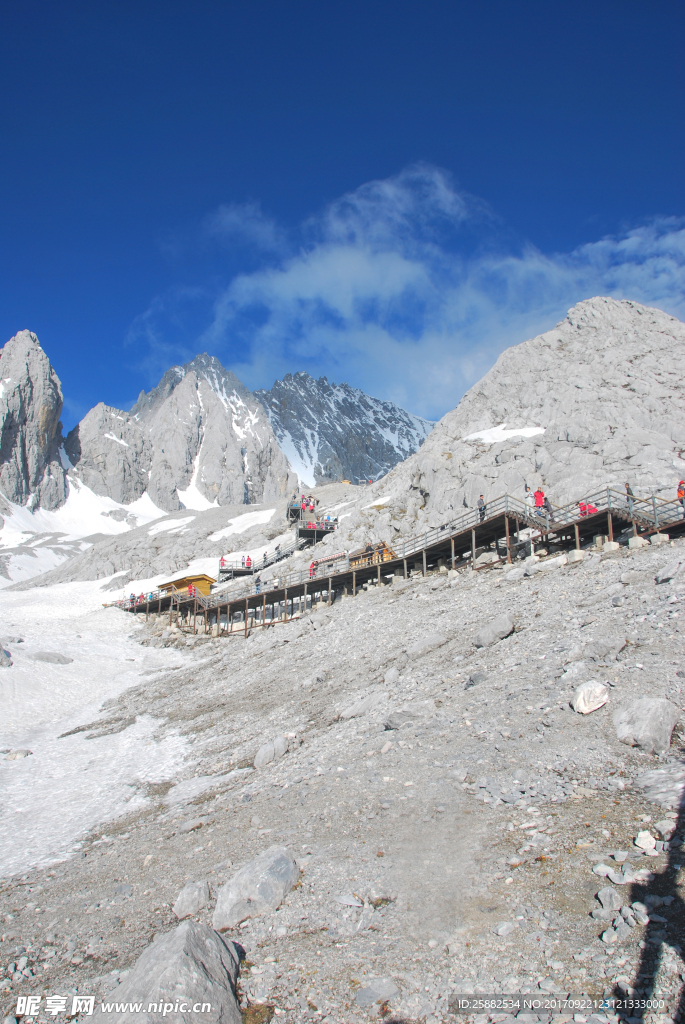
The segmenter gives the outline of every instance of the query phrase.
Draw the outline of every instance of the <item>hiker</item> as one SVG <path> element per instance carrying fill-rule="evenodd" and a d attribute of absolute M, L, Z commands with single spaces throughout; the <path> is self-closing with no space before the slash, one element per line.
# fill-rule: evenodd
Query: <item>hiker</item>
<path fill-rule="evenodd" d="M 477 502 L 477 506 L 479 513 L 480 522 L 484 521 L 487 509 L 483 494 L 481 494 Z"/>
<path fill-rule="evenodd" d="M 309 568 L 309 573 L 310 579 L 314 578 L 316 573 L 316 565 L 314 561 L 312 561 Z"/>
<path fill-rule="evenodd" d="M 550 524 L 554 522 L 553 511 L 553 507 L 547 496 L 545 495 L 543 505 L 544 509 L 548 516 Z"/>
<path fill-rule="evenodd" d="M 685 518 L 685 481 L 681 480 L 678 485 L 677 494 L 677 498 L 683 509 L 683 518 Z"/>
<path fill-rule="evenodd" d="M 258 575 L 255 580 L 255 590 L 256 594 L 260 594 L 261 582 L 261 577 Z"/>
<path fill-rule="evenodd" d="M 225 558 L 222 556 L 220 560 L 220 567 L 222 570 L 225 566 Z"/>
<path fill-rule="evenodd" d="M 263 563 L 265 567 L 267 563 L 268 554 L 267 556 L 267 551 L 266 550 L 263 555 Z"/>
<path fill-rule="evenodd" d="M 246 561 L 246 566 L 247 570 L 252 568 L 252 561 L 250 556 L 248 554 Z"/>
<path fill-rule="evenodd" d="M 245 568 L 246 560 L 245 556 L 243 554 L 242 559 L 242 567 Z"/>
<path fill-rule="evenodd" d="M 535 510 L 537 515 L 541 517 L 543 514 L 544 503 L 545 497 L 544 493 L 539 486 L 534 493 Z"/>
<path fill-rule="evenodd" d="M 525 491 L 525 496 L 524 501 L 526 505 L 528 514 L 533 514 L 534 509 L 535 505 L 535 500 L 530 487 L 526 484 Z"/>

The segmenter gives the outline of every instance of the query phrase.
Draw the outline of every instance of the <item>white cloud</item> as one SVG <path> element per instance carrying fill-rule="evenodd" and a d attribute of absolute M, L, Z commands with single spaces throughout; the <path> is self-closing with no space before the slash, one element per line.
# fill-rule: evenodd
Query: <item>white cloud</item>
<path fill-rule="evenodd" d="M 434 419 L 453 407 L 464 392 L 489 367 L 504 348 L 552 327 L 574 303 L 597 294 L 637 300 L 682 317 L 685 313 L 685 221 L 662 218 L 564 253 L 546 254 L 529 245 L 514 246 L 509 235 L 483 202 L 457 190 L 443 170 L 417 165 L 388 180 L 368 182 L 307 221 L 286 249 L 285 236 L 255 205 L 222 208 L 214 217 L 221 230 L 241 232 L 270 253 L 271 265 L 237 275 L 215 296 L 208 326 L 194 333 L 194 351 L 206 348 L 225 360 L 250 387 L 267 386 L 286 372 L 304 369 L 359 386 L 375 395 L 396 401 L 413 411 Z M 154 315 L 145 328 L 157 346 L 164 331 Z"/>

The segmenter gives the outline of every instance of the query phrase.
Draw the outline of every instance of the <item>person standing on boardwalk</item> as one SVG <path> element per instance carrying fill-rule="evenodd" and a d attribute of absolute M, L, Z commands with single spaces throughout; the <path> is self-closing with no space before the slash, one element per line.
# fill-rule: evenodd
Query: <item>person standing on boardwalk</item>
<path fill-rule="evenodd" d="M 544 493 L 541 487 L 538 487 L 535 492 L 534 497 L 536 515 L 542 516 L 543 512 L 545 497 Z"/>
<path fill-rule="evenodd" d="M 630 485 L 627 481 L 625 487 L 626 496 L 628 504 L 629 512 L 632 518 L 633 506 L 634 494 Z"/>
<path fill-rule="evenodd" d="M 681 480 L 678 485 L 677 494 L 677 498 L 683 509 L 683 518 L 685 518 L 685 480 Z"/>
<path fill-rule="evenodd" d="M 484 521 L 487 509 L 483 494 L 481 494 L 477 502 L 477 505 L 479 512 L 480 523 Z"/>
<path fill-rule="evenodd" d="M 535 500 L 530 488 L 527 484 L 525 490 L 525 496 L 524 500 L 527 507 L 527 511 L 532 515 L 535 505 Z"/>

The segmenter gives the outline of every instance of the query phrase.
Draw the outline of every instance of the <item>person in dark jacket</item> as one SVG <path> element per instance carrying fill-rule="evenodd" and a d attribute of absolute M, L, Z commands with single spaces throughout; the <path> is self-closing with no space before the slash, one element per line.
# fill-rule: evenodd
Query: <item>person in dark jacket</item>
<path fill-rule="evenodd" d="M 477 506 L 479 513 L 480 522 L 484 521 L 486 515 L 487 509 L 483 494 L 481 494 L 477 502 Z"/>

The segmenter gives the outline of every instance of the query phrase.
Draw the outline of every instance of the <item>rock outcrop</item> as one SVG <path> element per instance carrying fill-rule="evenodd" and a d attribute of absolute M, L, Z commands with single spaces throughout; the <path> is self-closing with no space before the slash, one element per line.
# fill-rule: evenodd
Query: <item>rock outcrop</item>
<path fill-rule="evenodd" d="M 10 339 L 0 352 L 0 492 L 13 503 L 37 505 L 53 510 L 64 502 L 66 493 L 65 473 L 59 451 L 62 442 L 60 418 L 63 401 L 60 383 L 35 334 L 23 329 Z"/>
<path fill-rule="evenodd" d="M 264 405 L 279 443 L 304 484 L 311 486 L 346 479 L 359 483 L 377 479 L 418 450 L 432 429 L 433 423 L 407 412 L 393 403 L 376 399 L 346 384 L 329 383 L 325 376 L 316 380 L 303 371 L 276 382 L 270 391 L 260 390 L 254 394 Z"/>
<path fill-rule="evenodd" d="M 377 509 L 373 527 L 363 507 L 346 519 L 344 546 L 411 533 L 475 506 L 481 492 L 487 502 L 507 492 L 524 499 L 526 483 L 534 490 L 541 485 L 553 504 L 563 504 L 611 485 L 623 491 L 627 481 L 637 497 L 657 495 L 674 499 L 678 480 L 685 475 L 685 324 L 666 313 L 631 302 L 599 297 L 578 303 L 556 327 L 534 339 L 505 350 L 494 366 L 436 426 L 419 450 L 370 489 L 363 506 Z"/>

